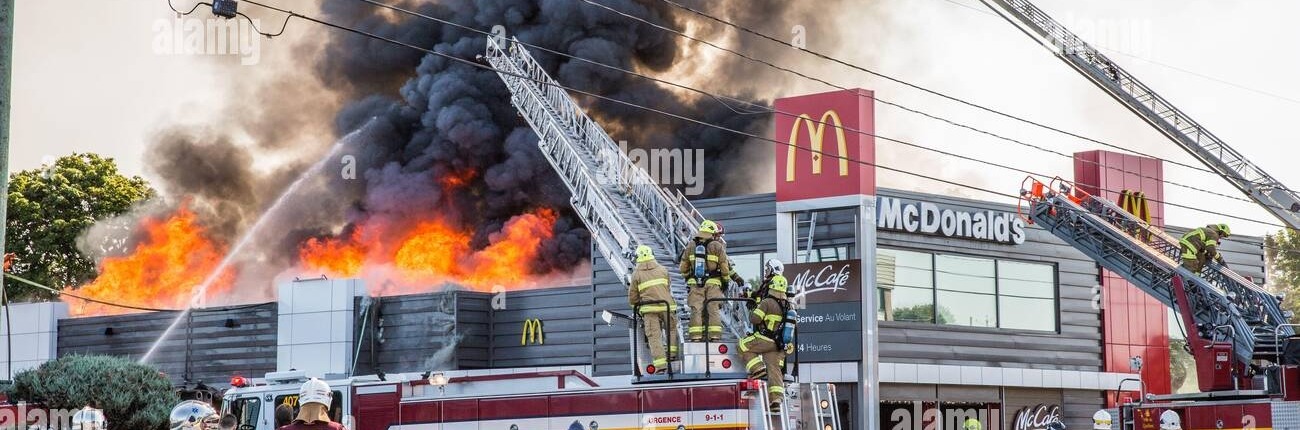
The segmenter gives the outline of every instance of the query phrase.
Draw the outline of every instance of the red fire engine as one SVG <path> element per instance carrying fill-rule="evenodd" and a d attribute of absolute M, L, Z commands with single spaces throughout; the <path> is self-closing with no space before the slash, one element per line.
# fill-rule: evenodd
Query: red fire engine
<path fill-rule="evenodd" d="M 575 370 L 532 371 L 513 372 L 502 369 L 424 374 L 407 374 L 355 377 L 326 380 L 335 391 L 331 413 L 333 419 L 355 430 L 419 429 L 440 430 L 481 429 L 548 429 L 567 430 L 630 429 L 753 429 L 796 428 L 839 429 L 833 386 L 808 384 L 805 391 L 795 390 L 792 401 L 798 403 L 779 414 L 769 414 L 764 396 L 766 388 L 763 381 L 727 378 L 675 382 L 627 383 L 627 377 L 592 378 Z M 241 430 L 269 430 L 274 428 L 274 410 L 282 404 L 296 409 L 298 388 L 307 377 L 304 372 L 278 372 L 256 381 L 236 376 L 223 398 L 222 415 L 234 415 Z"/>

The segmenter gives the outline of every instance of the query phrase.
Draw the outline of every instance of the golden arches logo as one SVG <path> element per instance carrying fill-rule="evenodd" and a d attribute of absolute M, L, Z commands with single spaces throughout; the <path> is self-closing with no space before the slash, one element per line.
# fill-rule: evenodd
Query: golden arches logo
<path fill-rule="evenodd" d="M 813 174 L 820 174 L 822 170 L 823 140 L 825 133 L 825 128 L 828 123 L 833 126 L 838 145 L 837 152 L 840 176 L 848 176 L 849 171 L 847 145 L 847 141 L 840 117 L 834 110 L 827 110 L 818 121 L 813 120 L 808 114 L 799 114 L 792 126 L 788 143 L 786 162 L 786 181 L 791 182 L 795 181 L 796 151 L 799 145 L 798 140 L 801 125 L 806 124 L 810 145 Z"/>
<path fill-rule="evenodd" d="M 524 320 L 521 336 L 521 346 L 527 345 L 531 343 L 544 344 L 544 329 L 543 322 L 538 318 Z"/>

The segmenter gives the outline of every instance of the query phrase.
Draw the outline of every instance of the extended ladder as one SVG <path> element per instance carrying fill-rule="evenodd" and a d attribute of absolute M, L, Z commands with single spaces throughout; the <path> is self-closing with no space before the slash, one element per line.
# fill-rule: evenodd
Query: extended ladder
<path fill-rule="evenodd" d="M 1190 307 L 1182 311 L 1191 313 L 1201 335 L 1232 342 L 1234 355 L 1244 364 L 1256 358 L 1277 363 L 1275 330 L 1284 338 L 1295 334 L 1286 322 L 1279 298 L 1216 262 L 1211 262 L 1199 273 L 1193 273 L 1180 265 L 1181 252 L 1178 239 L 1128 213 L 1112 202 L 1088 194 L 1059 178 L 1046 185 L 1029 177 L 1022 192 L 1021 213 L 1042 227 L 1168 306 L 1176 309 L 1172 280 L 1177 273 L 1183 279 Z"/>
<path fill-rule="evenodd" d="M 1291 228 L 1300 230 L 1300 197 L 1155 92 L 1096 49 L 1088 44 L 1027 0 L 981 0 L 988 6 L 1024 32 L 1034 38 L 1065 62 L 1219 175 L 1228 181 Z"/>
<path fill-rule="evenodd" d="M 678 272 L 674 259 L 686 246 L 704 218 L 680 192 L 668 193 L 622 152 L 617 144 L 545 71 L 517 41 L 488 37 L 486 60 L 498 73 L 512 94 L 511 102 L 539 136 L 538 144 L 545 157 L 559 175 L 572 194 L 571 204 L 588 228 L 598 250 L 623 283 L 627 282 L 634 266 L 631 258 L 636 245 L 646 245 L 653 248 L 659 261 L 669 269 L 673 295 L 678 304 L 684 328 L 690 310 L 685 306 L 687 293 L 684 279 Z M 724 312 L 722 323 L 735 338 L 742 337 L 745 322 L 743 312 Z"/>

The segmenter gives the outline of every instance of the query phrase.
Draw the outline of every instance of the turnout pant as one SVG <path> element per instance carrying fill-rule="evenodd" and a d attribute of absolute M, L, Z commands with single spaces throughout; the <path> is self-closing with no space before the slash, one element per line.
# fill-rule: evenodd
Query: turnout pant
<path fill-rule="evenodd" d="M 720 310 L 721 302 L 710 302 L 705 311 L 705 300 L 723 298 L 721 288 L 722 282 L 721 278 L 708 278 L 702 287 L 693 279 L 688 281 L 688 305 L 691 312 L 688 330 L 688 337 L 693 341 L 702 340 L 706 331 L 711 339 L 716 340 L 721 338 L 722 324 Z M 708 316 L 708 323 L 707 328 L 703 320 L 706 311 Z"/>
<path fill-rule="evenodd" d="M 784 367 L 785 351 L 777 348 L 774 341 L 760 334 L 754 333 L 739 342 L 741 360 L 745 363 L 748 376 L 752 379 L 759 379 L 766 378 L 770 403 L 782 403 L 785 394 L 784 383 Z"/>
<path fill-rule="evenodd" d="M 675 311 L 661 312 L 646 313 L 642 315 L 646 339 L 652 358 L 652 364 L 658 369 L 667 369 L 668 361 L 677 355 L 677 316 Z"/>

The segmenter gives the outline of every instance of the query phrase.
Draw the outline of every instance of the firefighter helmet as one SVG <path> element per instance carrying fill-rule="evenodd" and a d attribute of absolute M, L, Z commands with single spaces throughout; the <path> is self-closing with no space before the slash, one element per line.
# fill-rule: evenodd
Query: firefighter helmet
<path fill-rule="evenodd" d="M 1181 419 L 1175 411 L 1167 410 L 1160 415 L 1160 430 L 1182 430 Z"/>
<path fill-rule="evenodd" d="M 330 407 L 332 400 L 332 394 L 330 386 L 326 383 L 316 378 L 312 378 L 303 384 L 299 391 L 299 405 L 304 405 L 310 403 L 315 403 Z"/>
<path fill-rule="evenodd" d="M 764 272 L 763 270 L 764 277 L 768 277 L 776 275 L 783 275 L 784 267 L 783 263 L 778 259 L 773 258 L 766 261 L 764 267 Z"/>
<path fill-rule="evenodd" d="M 1112 430 L 1112 416 L 1107 410 L 1098 410 L 1093 416 L 1093 430 Z"/>
<path fill-rule="evenodd" d="M 783 295 L 787 293 L 788 287 L 788 282 L 786 278 L 782 275 L 774 275 L 770 281 L 769 290 L 773 292 L 778 292 Z"/>
<path fill-rule="evenodd" d="M 636 262 L 639 263 L 654 260 L 653 249 L 645 245 L 641 245 L 636 248 L 635 254 L 636 256 Z"/>
<path fill-rule="evenodd" d="M 1230 227 L 1225 223 L 1221 223 L 1216 225 L 1217 229 L 1223 237 L 1227 237 L 1231 235 Z"/>
<path fill-rule="evenodd" d="M 720 232 L 720 228 L 716 222 L 709 220 L 704 220 L 700 225 L 699 229 L 701 233 L 716 234 Z"/>
<path fill-rule="evenodd" d="M 217 412 L 209 405 L 200 401 L 189 400 L 181 403 L 172 410 L 170 417 L 170 430 L 215 430 L 219 429 L 220 420 Z"/>

